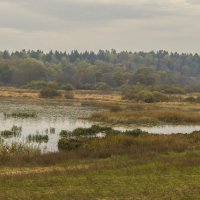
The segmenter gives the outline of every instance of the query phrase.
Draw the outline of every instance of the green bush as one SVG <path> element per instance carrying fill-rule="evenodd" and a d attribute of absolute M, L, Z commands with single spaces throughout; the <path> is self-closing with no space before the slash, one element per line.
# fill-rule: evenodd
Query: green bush
<path fill-rule="evenodd" d="M 24 87 L 26 88 L 35 89 L 39 89 L 47 87 L 47 82 L 43 81 L 31 81 L 31 82 L 25 85 Z"/>
<path fill-rule="evenodd" d="M 126 90 L 122 91 L 122 98 L 126 100 L 131 100 L 136 99 L 136 94 L 134 90 L 132 89 L 124 89 Z"/>
<path fill-rule="evenodd" d="M 67 85 L 63 85 L 62 84 L 61 89 L 65 90 L 70 91 L 74 90 L 74 87 L 70 84 L 65 84 Z"/>
<path fill-rule="evenodd" d="M 150 103 L 154 102 L 154 100 L 153 93 L 147 90 L 143 90 L 138 93 L 137 94 L 137 100 L 142 101 L 146 103 Z"/>
<path fill-rule="evenodd" d="M 13 126 L 11 129 L 12 130 L 5 130 L 0 132 L 1 136 L 5 138 L 16 137 L 20 136 L 22 131 L 22 127 Z"/>
<path fill-rule="evenodd" d="M 58 143 L 58 148 L 59 150 L 70 151 L 78 149 L 83 143 L 81 140 L 75 139 L 71 139 L 61 138 Z"/>
<path fill-rule="evenodd" d="M 96 90 L 101 90 L 105 91 L 110 89 L 110 86 L 107 84 L 103 82 L 100 82 L 96 84 Z"/>
<path fill-rule="evenodd" d="M 164 102 L 169 100 L 169 98 L 167 97 L 168 96 L 160 92 L 156 91 L 155 91 L 152 93 L 154 102 Z"/>
<path fill-rule="evenodd" d="M 160 90 L 162 93 L 171 94 L 185 94 L 189 91 L 187 91 L 188 89 L 183 87 L 173 86 L 164 86 L 160 88 Z"/>
<path fill-rule="evenodd" d="M 46 89 L 42 89 L 40 92 L 40 95 L 38 95 L 42 98 L 50 98 L 57 97 L 61 96 L 61 93 L 58 91 L 54 89 L 48 88 L 44 88 Z"/>

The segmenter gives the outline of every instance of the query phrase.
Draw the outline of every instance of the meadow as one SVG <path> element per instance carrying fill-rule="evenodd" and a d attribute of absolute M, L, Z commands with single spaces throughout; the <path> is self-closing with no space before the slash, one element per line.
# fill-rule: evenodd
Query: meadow
<path fill-rule="evenodd" d="M 180 134 L 174 135 L 150 135 L 146 134 L 138 136 L 129 136 L 117 135 L 104 138 L 95 138 L 89 141 L 88 145 L 84 146 L 77 150 L 69 151 L 62 151 L 55 153 L 41 154 L 33 149 L 29 151 L 22 151 L 18 154 L 9 152 L 6 154 L 0 154 L 1 163 L 0 172 L 0 198 L 3 199 L 128 199 L 199 199 L 200 171 L 199 165 L 200 163 L 200 138 L 199 133 L 184 135 Z"/>

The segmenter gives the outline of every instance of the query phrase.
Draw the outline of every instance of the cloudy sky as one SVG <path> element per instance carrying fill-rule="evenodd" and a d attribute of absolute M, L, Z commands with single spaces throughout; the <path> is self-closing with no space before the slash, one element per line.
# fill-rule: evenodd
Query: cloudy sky
<path fill-rule="evenodd" d="M 82 51 L 87 50 L 110 49 L 138 51 L 142 50 L 146 51 L 163 49 L 171 51 L 200 53 L 200 0 L 107 0 L 0 0 L 0 50 L 41 49 L 45 51 L 58 49 L 69 51 L 76 49 Z"/>

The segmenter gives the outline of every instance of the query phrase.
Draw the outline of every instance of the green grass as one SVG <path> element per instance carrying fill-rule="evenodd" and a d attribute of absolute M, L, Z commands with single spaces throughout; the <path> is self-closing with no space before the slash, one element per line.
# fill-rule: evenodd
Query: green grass
<path fill-rule="evenodd" d="M 46 143 L 50 140 L 49 139 L 48 135 L 34 134 L 36 135 L 28 135 L 26 139 L 27 139 L 27 142 L 32 143 L 30 142 L 42 143 Z"/>
<path fill-rule="evenodd" d="M 18 137 L 20 136 L 22 131 L 22 127 L 13 126 L 10 130 L 5 130 L 0 132 L 1 137 L 5 138 Z"/>
<path fill-rule="evenodd" d="M 23 175 L 23 173 L 15 175 L 7 176 L 0 175 L 0 199 L 56 199 L 84 200 L 93 199 L 118 199 L 122 200 L 135 199 L 167 199 L 165 200 L 172 199 L 176 200 L 183 199 L 190 199 L 192 200 L 200 198 L 200 168 L 198 165 L 192 166 L 180 166 L 176 163 L 169 164 L 165 160 L 171 157 L 171 155 L 165 155 L 162 159 L 158 158 L 146 163 L 140 164 L 134 164 L 134 157 L 114 157 L 103 160 L 95 160 L 85 161 L 88 165 L 87 169 L 79 169 L 75 168 L 79 165 L 79 161 L 76 161 L 72 164 L 75 166 L 74 170 L 68 170 L 68 164 L 62 165 L 63 171 L 57 171 L 36 173 Z M 187 159 L 187 155 L 181 155 L 181 159 L 183 160 Z M 180 158 L 179 154 L 174 157 Z"/>

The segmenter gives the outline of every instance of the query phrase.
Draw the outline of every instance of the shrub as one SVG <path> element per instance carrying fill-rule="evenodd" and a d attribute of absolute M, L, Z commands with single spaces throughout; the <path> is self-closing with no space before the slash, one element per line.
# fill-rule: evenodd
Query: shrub
<path fill-rule="evenodd" d="M 167 95 L 164 94 L 157 91 L 155 91 L 152 93 L 153 97 L 153 101 L 156 102 L 163 102 L 168 101 L 168 99 Z"/>
<path fill-rule="evenodd" d="M 68 137 L 72 136 L 72 133 L 69 131 L 63 130 L 60 132 L 60 136 L 63 137 L 67 138 Z"/>
<path fill-rule="evenodd" d="M 47 82 L 47 88 L 55 89 L 59 89 L 59 87 L 58 83 L 54 82 Z"/>
<path fill-rule="evenodd" d="M 61 89 L 65 90 L 70 91 L 74 90 L 74 87 L 70 84 L 66 84 L 68 85 L 63 85 L 62 84 Z"/>
<path fill-rule="evenodd" d="M 69 151 L 78 149 L 82 144 L 82 141 L 77 139 L 71 139 L 61 138 L 58 143 L 58 149 L 61 150 Z"/>
<path fill-rule="evenodd" d="M 122 98 L 124 99 L 133 100 L 131 99 L 136 99 L 136 94 L 135 90 L 131 87 L 126 86 L 125 88 L 125 86 L 121 88 L 122 92 Z"/>
<path fill-rule="evenodd" d="M 61 96 L 61 93 L 58 91 L 54 89 L 48 88 L 44 88 L 46 89 L 42 89 L 40 92 L 40 97 L 43 98 L 50 98 L 57 97 Z"/>
<path fill-rule="evenodd" d="M 162 92 L 168 94 L 183 94 L 187 93 L 187 89 L 183 87 L 173 86 L 163 86 L 163 88 L 161 88 Z"/>
<path fill-rule="evenodd" d="M 24 87 L 27 88 L 35 89 L 39 89 L 47 87 L 47 82 L 43 81 L 31 81 L 31 82 L 25 85 Z"/>
<path fill-rule="evenodd" d="M 143 90 L 138 93 L 137 94 L 137 99 L 140 101 L 142 101 L 146 103 L 150 103 L 154 102 L 154 100 L 152 92 L 151 92 L 147 90 Z"/>
<path fill-rule="evenodd" d="M 96 90 L 103 90 L 103 91 L 111 89 L 109 88 L 111 87 L 107 84 L 103 82 L 100 82 L 96 84 Z"/>

